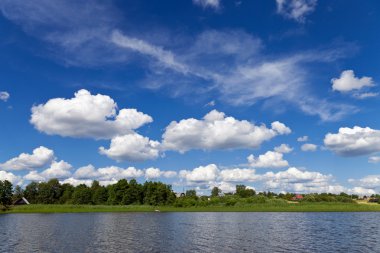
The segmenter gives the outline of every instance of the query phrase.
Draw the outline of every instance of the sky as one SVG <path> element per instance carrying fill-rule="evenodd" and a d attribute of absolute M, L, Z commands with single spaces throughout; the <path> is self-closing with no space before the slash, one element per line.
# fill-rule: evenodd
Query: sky
<path fill-rule="evenodd" d="M 199 194 L 208 194 L 215 185 L 225 192 L 233 192 L 236 184 L 243 184 L 258 191 L 291 192 L 299 193 L 324 192 L 368 195 L 380 192 L 380 91 L 379 87 L 380 39 L 377 33 L 380 22 L 380 2 L 375 0 L 362 1 L 346 0 L 226 0 L 104 1 L 0 0 L 0 180 L 9 180 L 15 185 L 25 186 L 32 181 L 44 181 L 57 177 L 62 183 L 89 184 L 96 179 L 103 185 L 112 184 L 123 178 L 160 181 L 171 184 L 176 192 L 195 188 Z"/>

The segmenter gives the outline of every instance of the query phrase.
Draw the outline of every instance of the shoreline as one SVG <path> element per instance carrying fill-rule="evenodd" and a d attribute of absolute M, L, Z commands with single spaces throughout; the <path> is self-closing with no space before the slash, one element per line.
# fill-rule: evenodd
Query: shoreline
<path fill-rule="evenodd" d="M 97 205 L 70 205 L 66 204 L 58 205 L 42 205 L 38 204 L 34 205 L 13 206 L 9 211 L 0 211 L 0 214 L 25 213 L 94 213 L 125 212 L 380 212 L 380 204 L 375 205 L 367 204 L 324 203 L 290 203 L 283 205 L 278 205 L 258 204 L 247 206 L 208 206 L 184 207 L 162 206 L 131 205 L 125 206 Z"/>

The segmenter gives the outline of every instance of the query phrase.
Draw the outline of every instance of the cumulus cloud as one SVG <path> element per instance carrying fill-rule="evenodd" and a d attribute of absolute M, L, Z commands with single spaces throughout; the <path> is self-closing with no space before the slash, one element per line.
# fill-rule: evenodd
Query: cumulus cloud
<path fill-rule="evenodd" d="M 359 90 L 365 87 L 372 87 L 375 85 L 371 77 L 367 77 L 365 76 L 360 78 L 356 77 L 353 70 L 346 70 L 341 73 L 341 74 L 340 78 L 333 78 L 331 81 L 333 90 L 341 92 L 347 92 L 355 90 Z M 368 95 L 363 95 L 364 97 L 363 98 L 367 96 L 372 96 L 367 94 Z"/>
<path fill-rule="evenodd" d="M 235 169 L 225 169 L 220 171 L 220 180 L 222 180 L 222 182 L 251 182 L 256 181 L 261 178 L 259 177 L 261 176 L 257 175 L 255 170 L 253 169 L 237 168 L 233 168 Z"/>
<path fill-rule="evenodd" d="M 292 167 L 284 171 L 276 172 L 278 173 L 269 172 L 263 175 L 263 179 L 265 186 L 268 190 L 291 192 L 305 193 L 310 192 L 325 192 L 338 193 L 343 191 L 344 187 L 332 183 L 332 175 L 325 175 L 319 172 L 308 171 L 304 171 L 294 167 Z"/>
<path fill-rule="evenodd" d="M 193 2 L 194 4 L 202 7 L 203 8 L 208 8 L 219 9 L 220 7 L 220 0 L 193 0 Z"/>
<path fill-rule="evenodd" d="M 312 152 L 316 151 L 318 146 L 314 144 L 308 143 L 306 143 L 301 146 L 301 150 L 305 152 Z"/>
<path fill-rule="evenodd" d="M 36 129 L 50 135 L 57 135 L 82 138 L 109 139 L 118 135 L 128 134 L 145 124 L 153 121 L 151 117 L 134 109 L 122 109 L 117 112 L 117 105 L 111 97 L 99 94 L 93 95 L 87 90 L 82 89 L 75 93 L 74 98 L 69 99 L 61 98 L 50 99 L 48 102 L 32 107 L 32 113 L 30 121 Z"/>
<path fill-rule="evenodd" d="M 210 164 L 206 166 L 200 166 L 190 171 L 188 170 L 181 170 L 179 173 L 179 177 L 186 180 L 186 181 L 198 183 L 196 182 L 202 182 L 215 181 L 217 178 L 219 172 L 218 167 L 214 164 Z"/>
<path fill-rule="evenodd" d="M 302 137 L 298 137 L 297 140 L 299 142 L 304 142 L 308 141 L 308 136 L 300 136 Z"/>
<path fill-rule="evenodd" d="M 163 135 L 162 145 L 165 150 L 176 150 L 182 153 L 192 149 L 201 149 L 205 150 L 222 149 L 251 148 L 256 148 L 260 146 L 262 142 L 267 141 L 278 135 L 288 134 L 292 131 L 282 123 L 276 121 L 271 124 L 271 128 L 268 128 L 264 125 L 257 126 L 252 123 L 245 120 L 238 120 L 232 117 L 226 117 L 224 113 L 213 110 L 204 116 L 202 120 L 198 120 L 193 118 L 182 120 L 178 122 L 174 121 L 167 126 Z"/>
<path fill-rule="evenodd" d="M 136 133 L 135 133 L 114 137 L 111 141 L 110 148 L 108 149 L 100 146 L 99 153 L 105 155 L 112 159 L 119 161 L 143 161 L 157 158 L 159 155 L 160 147 L 160 143 L 157 141 L 153 141 L 146 137 L 140 135 Z"/>
<path fill-rule="evenodd" d="M 267 191 L 309 193 L 316 192 L 320 193 L 323 192 L 338 193 L 349 190 L 344 187 L 335 183 L 332 175 L 326 175 L 319 172 L 312 171 L 308 171 L 293 167 L 277 172 L 268 172 L 264 174 L 256 174 L 255 169 L 237 168 L 225 169 L 221 170 L 214 164 L 207 165 L 198 167 L 192 170 L 184 170 L 180 172 L 179 177 L 189 185 L 199 187 L 203 189 L 211 189 L 215 186 L 219 187 L 225 192 L 231 192 L 235 191 L 235 183 L 249 183 L 262 184 L 262 189 Z"/>
<path fill-rule="evenodd" d="M 158 168 L 149 168 L 145 170 L 145 178 L 149 180 L 156 179 L 163 177 L 168 178 L 172 178 L 177 176 L 177 172 L 175 171 L 162 171 Z"/>
<path fill-rule="evenodd" d="M 54 151 L 42 146 L 38 147 L 38 148 L 34 149 L 32 154 L 23 153 L 16 157 L 9 160 L 4 163 L 0 164 L 0 168 L 4 170 L 21 170 L 42 168 L 48 165 L 55 159 L 54 152 Z"/>
<path fill-rule="evenodd" d="M 346 156 L 353 156 L 366 155 L 374 153 L 380 151 L 380 131 L 372 129 L 368 127 L 363 128 L 358 126 L 354 126 L 353 128 L 345 127 L 339 128 L 338 133 L 329 133 L 325 135 L 324 141 L 324 145 L 329 149 L 335 153 L 339 155 Z"/>
<path fill-rule="evenodd" d="M 0 101 L 7 102 L 7 101 L 10 97 L 10 94 L 8 92 L 4 91 L 0 91 Z"/>
<path fill-rule="evenodd" d="M 46 178 L 41 175 L 38 171 L 34 170 L 32 171 L 31 171 L 22 178 L 29 181 L 41 182 L 46 180 Z"/>
<path fill-rule="evenodd" d="M 287 18 L 292 19 L 296 21 L 301 23 L 305 22 L 305 20 L 306 16 L 314 11 L 317 4 L 317 0 L 276 0 L 277 6 L 277 13 L 278 13 Z"/>
<path fill-rule="evenodd" d="M 275 151 L 279 153 L 283 153 L 283 154 L 292 152 L 293 151 L 293 147 L 292 149 L 288 144 L 281 144 L 281 145 L 274 148 L 274 152 Z"/>
<path fill-rule="evenodd" d="M 13 174 L 13 173 L 0 170 L 0 181 L 8 180 L 10 182 L 14 185 L 18 185 L 22 184 L 22 178 L 19 176 Z"/>
<path fill-rule="evenodd" d="M 62 160 L 58 162 L 57 161 L 53 161 L 49 168 L 41 172 L 40 175 L 46 179 L 58 178 L 59 179 L 67 178 L 67 177 L 71 176 L 71 173 L 72 165 Z"/>
<path fill-rule="evenodd" d="M 247 157 L 249 165 L 252 167 L 257 168 L 280 168 L 289 166 L 288 161 L 284 160 L 283 157 L 283 153 L 278 152 L 274 151 L 267 151 L 266 153 L 258 156 L 257 158 L 251 154 Z"/>

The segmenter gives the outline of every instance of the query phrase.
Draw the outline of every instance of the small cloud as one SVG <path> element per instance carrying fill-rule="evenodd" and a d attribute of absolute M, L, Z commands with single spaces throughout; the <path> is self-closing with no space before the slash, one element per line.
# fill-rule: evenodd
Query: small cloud
<path fill-rule="evenodd" d="M 301 150 L 305 152 L 312 152 L 316 151 L 318 146 L 314 144 L 309 143 L 305 143 L 307 144 L 303 144 L 301 147 Z"/>
<path fill-rule="evenodd" d="M 335 78 L 331 79 L 332 87 L 333 90 L 345 93 L 352 91 L 357 91 L 362 89 L 366 87 L 371 87 L 375 86 L 375 85 L 372 78 L 370 77 L 364 76 L 360 78 L 356 77 L 354 71 L 352 70 L 346 70 L 341 73 L 341 74 L 339 78 Z"/>
<path fill-rule="evenodd" d="M 370 158 L 369 156 L 368 162 L 371 163 L 380 163 L 380 156 L 371 156 Z"/>
<path fill-rule="evenodd" d="M 366 93 L 360 93 L 362 94 L 358 93 L 360 94 L 357 93 L 353 94 L 353 97 L 359 99 L 364 99 L 368 98 L 375 97 L 379 96 L 379 93 L 377 92 L 368 92 Z"/>
<path fill-rule="evenodd" d="M 314 11 L 317 4 L 317 0 L 276 0 L 277 6 L 277 13 L 285 17 L 285 18 L 292 19 L 300 23 L 304 23 L 306 19 L 306 16 Z"/>
<path fill-rule="evenodd" d="M 6 101 L 10 98 L 10 94 L 9 93 L 5 91 L 1 91 L 0 94 L 0 100 L 4 102 L 8 102 Z"/>
<path fill-rule="evenodd" d="M 205 107 L 214 107 L 216 104 L 217 103 L 213 100 L 211 101 L 206 104 L 205 103 Z"/>
<path fill-rule="evenodd" d="M 200 6 L 205 9 L 207 8 L 211 8 L 217 10 L 220 8 L 220 0 L 193 0 L 193 3 L 196 5 Z"/>
<path fill-rule="evenodd" d="M 296 141 L 300 142 L 304 142 L 308 141 L 308 136 L 302 136 L 296 139 L 298 140 Z"/>

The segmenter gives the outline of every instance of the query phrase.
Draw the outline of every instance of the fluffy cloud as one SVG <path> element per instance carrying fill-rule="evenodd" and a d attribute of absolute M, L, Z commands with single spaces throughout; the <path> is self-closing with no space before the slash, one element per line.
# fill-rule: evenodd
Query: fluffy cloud
<path fill-rule="evenodd" d="M 149 180 L 161 178 L 159 177 L 172 178 L 176 176 L 177 176 L 177 172 L 173 171 L 161 171 L 160 169 L 156 168 L 149 168 L 145 170 L 145 178 Z"/>
<path fill-rule="evenodd" d="M 376 194 L 376 191 L 372 189 L 370 189 L 363 187 L 353 187 L 352 189 L 348 189 L 348 193 L 350 194 L 354 194 L 362 196 L 365 195 L 369 196 L 373 194 Z"/>
<path fill-rule="evenodd" d="M 338 133 L 329 133 L 325 136 L 324 141 L 325 146 L 336 154 L 344 156 L 355 156 L 371 154 L 380 151 L 380 131 L 372 129 L 368 127 L 363 128 L 358 126 L 352 127 L 354 128 L 343 127 L 339 129 Z"/>
<path fill-rule="evenodd" d="M 87 165 L 89 166 L 82 167 L 77 170 L 73 175 L 73 178 L 78 179 L 92 179 L 102 181 L 116 181 L 125 178 L 129 179 L 132 178 L 138 178 L 144 175 L 144 171 L 133 167 L 129 167 L 125 169 L 115 166 L 111 166 L 97 169 L 96 170 L 94 166 L 91 165 Z"/>
<path fill-rule="evenodd" d="M 308 136 L 300 136 L 302 137 L 298 137 L 297 140 L 299 142 L 304 142 L 308 141 Z"/>
<path fill-rule="evenodd" d="M 152 118 L 148 115 L 139 112 L 135 109 L 121 109 L 117 114 L 117 105 L 111 97 L 99 94 L 93 95 L 87 90 L 82 89 L 75 93 L 74 98 L 69 99 L 61 98 L 50 99 L 47 103 L 38 105 L 32 107 L 32 113 L 30 121 L 37 130 L 51 135 L 55 134 L 63 136 L 103 139 L 108 139 L 118 135 L 128 134 L 145 124 L 152 122 Z"/>
<path fill-rule="evenodd" d="M 380 187 L 380 175 L 369 175 L 360 179 L 349 179 L 348 181 L 352 184 L 356 186 L 361 187 L 373 189 L 379 187 Z"/>
<path fill-rule="evenodd" d="M 283 154 L 292 152 L 293 151 L 293 147 L 292 149 L 289 145 L 285 144 L 281 144 L 280 146 L 274 148 L 274 152 L 275 151 L 279 153 L 283 153 Z"/>
<path fill-rule="evenodd" d="M 306 143 L 301 146 L 301 150 L 305 152 L 312 152 L 316 151 L 318 146 L 314 144 L 308 143 Z"/>
<path fill-rule="evenodd" d="M 61 179 L 71 176 L 71 172 L 72 166 L 68 163 L 62 160 L 63 161 L 56 162 L 58 161 L 53 161 L 53 162 L 49 168 L 41 172 L 40 175 L 46 179 L 56 178 Z"/>
<path fill-rule="evenodd" d="M 54 159 L 54 152 L 46 147 L 41 146 L 38 148 L 34 149 L 32 154 L 23 153 L 16 157 L 9 160 L 4 163 L 0 164 L 0 168 L 6 170 L 20 170 L 33 169 L 42 168 L 50 164 Z"/>
<path fill-rule="evenodd" d="M 222 180 L 222 182 L 249 182 L 256 181 L 260 179 L 260 176 L 256 174 L 255 170 L 253 169 L 236 168 L 232 169 L 225 169 L 221 171 L 220 172 L 220 180 Z"/>
<path fill-rule="evenodd" d="M 260 146 L 262 142 L 269 140 L 278 135 L 288 134 L 292 131 L 283 124 L 277 121 L 272 123 L 270 129 L 263 125 L 257 126 L 245 120 L 238 120 L 232 117 L 226 117 L 224 113 L 213 110 L 204 116 L 203 120 L 199 120 L 192 118 L 182 120 L 178 122 L 174 121 L 167 126 L 163 137 L 163 148 L 167 150 L 176 150 L 182 153 L 192 149 L 201 149 L 205 150 L 222 149 L 247 148 L 256 148 Z"/>
<path fill-rule="evenodd" d="M 294 167 L 292 167 L 284 171 L 276 172 L 278 173 L 269 172 L 263 175 L 263 181 L 265 186 L 268 190 L 272 190 L 290 192 L 297 192 L 301 193 L 305 192 L 326 192 L 337 193 L 341 192 L 344 188 L 338 185 L 332 184 L 332 175 L 325 175 L 321 173 L 317 172 L 304 171 Z"/>
<path fill-rule="evenodd" d="M 312 12 L 313 12 L 317 4 L 317 0 L 276 0 L 277 6 L 277 12 L 287 18 L 296 20 L 297 22 L 301 22 L 301 23 L 305 22 L 305 17 Z"/>
<path fill-rule="evenodd" d="M 352 70 L 346 70 L 341 73 L 341 74 L 340 78 L 333 78 L 331 81 L 333 90 L 341 92 L 347 92 L 355 90 L 359 90 L 365 87 L 370 87 L 374 86 L 374 83 L 371 77 L 364 77 L 366 76 L 359 78 L 355 77 L 354 71 Z"/>
<path fill-rule="evenodd" d="M 209 8 L 218 9 L 220 8 L 220 0 L 193 0 L 193 3 L 196 5 L 198 5 L 204 8 L 208 8 L 209 6 Z"/>
<path fill-rule="evenodd" d="M 100 146 L 99 153 L 105 155 L 112 159 L 119 161 L 143 161 L 157 158 L 159 155 L 160 147 L 160 143 L 156 141 L 149 140 L 149 138 L 140 135 L 135 133 L 114 137 L 111 141 L 110 148 L 108 149 Z"/>
<path fill-rule="evenodd" d="M 44 181 L 47 179 L 41 175 L 39 175 L 41 174 L 37 172 L 39 171 L 34 170 L 32 171 L 31 171 L 22 178 L 29 181 L 42 182 L 40 181 Z"/>
<path fill-rule="evenodd" d="M 280 168 L 289 166 L 288 161 L 284 160 L 283 157 L 283 153 L 281 153 L 274 151 L 268 151 L 264 154 L 260 155 L 256 158 L 251 154 L 248 158 L 247 157 L 249 164 L 251 167 L 260 168 Z"/>
<path fill-rule="evenodd" d="M 6 102 L 10 97 L 10 94 L 8 92 L 4 91 L 0 91 L 0 101 Z"/>
<path fill-rule="evenodd" d="M 212 181 L 216 181 L 219 172 L 218 167 L 214 164 L 210 164 L 206 166 L 201 166 L 194 169 L 190 171 L 188 170 L 181 170 L 179 173 L 180 178 L 184 179 L 187 181 L 197 183 Z"/>
<path fill-rule="evenodd" d="M 19 176 L 17 176 L 10 172 L 2 171 L 0 169 L 0 181 L 8 180 L 10 182 L 14 185 L 18 185 L 22 183 L 22 178 Z"/>

